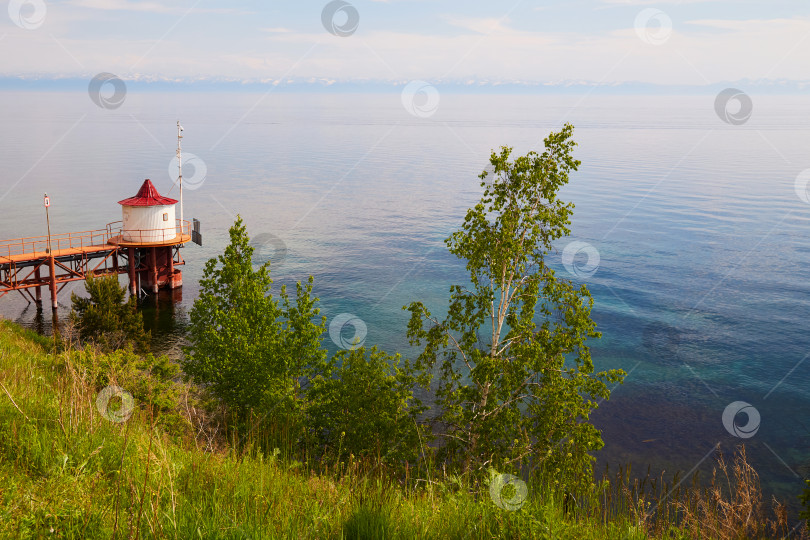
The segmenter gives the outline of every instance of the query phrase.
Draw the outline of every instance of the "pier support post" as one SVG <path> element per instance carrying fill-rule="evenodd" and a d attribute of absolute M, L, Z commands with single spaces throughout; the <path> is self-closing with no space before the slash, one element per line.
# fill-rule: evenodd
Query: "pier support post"
<path fill-rule="evenodd" d="M 152 289 L 153 293 L 157 294 L 159 290 L 158 279 L 157 259 L 156 248 L 152 247 L 150 251 L 151 255 L 151 266 L 150 270 L 152 278 Z"/>
<path fill-rule="evenodd" d="M 52 308 L 54 312 L 58 309 L 57 298 L 57 292 L 55 270 L 55 260 L 53 254 L 51 253 L 48 261 L 49 265 L 50 275 L 50 288 L 51 296 Z"/>
<path fill-rule="evenodd" d="M 135 260 L 135 249 L 132 247 L 128 247 L 128 263 L 129 287 L 131 296 L 137 296 L 137 288 L 135 268 L 136 261 Z"/>
<path fill-rule="evenodd" d="M 41 286 L 38 285 L 35 289 L 35 294 L 37 309 L 38 311 L 42 309 L 42 295 Z M 41 282 L 41 278 L 40 269 L 38 265 L 35 270 L 35 278 L 38 284 Z"/>

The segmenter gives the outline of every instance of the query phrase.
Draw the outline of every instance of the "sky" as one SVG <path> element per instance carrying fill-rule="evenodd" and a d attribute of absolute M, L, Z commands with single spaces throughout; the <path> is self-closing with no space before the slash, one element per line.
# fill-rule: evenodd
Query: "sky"
<path fill-rule="evenodd" d="M 258 1 L 162 0 L 6 0 L 8 14 L 0 12 L 0 77 L 47 80 L 71 78 L 89 80 L 100 73 L 110 73 L 124 80 L 166 80 L 190 83 L 219 80 L 278 84 L 287 81 L 316 81 L 320 84 L 372 81 L 401 84 L 414 80 L 468 84 L 542 84 L 546 85 L 647 83 L 658 85 L 709 85 L 732 81 L 810 82 L 810 1 L 682 0 L 580 0 L 558 1 L 518 0 L 333 0 Z"/>

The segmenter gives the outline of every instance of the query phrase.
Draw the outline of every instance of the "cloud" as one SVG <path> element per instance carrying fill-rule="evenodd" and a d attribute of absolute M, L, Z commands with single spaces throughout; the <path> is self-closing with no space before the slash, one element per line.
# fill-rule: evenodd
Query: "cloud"
<path fill-rule="evenodd" d="M 70 4 L 80 7 L 104 10 L 114 10 L 141 11 L 159 13 L 171 13 L 177 10 L 173 8 L 157 3 L 149 2 L 141 2 L 131 3 L 124 0 L 73 0 Z"/>
<path fill-rule="evenodd" d="M 782 18 L 777 19 L 752 19 L 742 20 L 720 19 L 702 19 L 685 21 L 689 24 L 718 29 L 749 33 L 758 33 L 762 31 L 766 32 L 770 29 L 790 29 L 799 30 L 804 29 L 810 31 L 810 23 L 807 19 L 799 18 L 790 19 Z"/>
<path fill-rule="evenodd" d="M 472 18 L 444 17 L 450 25 L 482 34 L 487 35 L 497 32 L 513 32 L 515 31 L 507 27 L 508 19 L 500 18 Z"/>
<path fill-rule="evenodd" d="M 217 13 L 221 14 L 234 13 L 243 13 L 242 11 L 228 8 L 213 9 L 205 8 L 195 8 L 196 4 L 185 6 L 170 6 L 167 1 L 163 3 L 144 1 L 114 0 L 71 0 L 70 4 L 79 7 L 109 11 L 125 11 L 144 12 L 162 14 L 183 14 L 191 10 L 200 13 Z"/>
<path fill-rule="evenodd" d="M 76 3 L 98 6 L 92 10 L 71 9 L 51 10 L 42 31 L 23 31 L 6 23 L 6 37 L 0 44 L 0 51 L 6 51 L 0 62 L 0 76 L 46 76 L 50 74 L 90 78 L 100 72 L 110 72 L 124 78 L 141 77 L 194 80 L 201 77 L 244 81 L 312 78 L 339 81 L 375 80 L 405 82 L 415 79 L 431 81 L 550 82 L 581 80 L 608 83 L 632 81 L 660 84 L 700 84 L 747 79 L 807 80 L 807 64 L 800 41 L 810 34 L 810 19 L 803 17 L 772 19 L 728 20 L 706 17 L 675 23 L 669 41 L 657 46 L 642 42 L 633 28 L 633 17 L 620 17 L 613 23 L 589 30 L 574 26 L 565 32 L 550 24 L 538 31 L 516 12 L 512 20 L 504 18 L 437 15 L 430 27 L 392 23 L 388 29 L 368 24 L 348 39 L 327 35 L 317 16 L 298 19 L 292 16 L 234 17 L 213 15 L 196 17 L 166 33 L 164 25 L 133 27 L 130 18 L 112 17 L 108 14 L 132 6 L 132 0 L 72 0 Z M 137 9 L 179 9 L 180 1 L 157 5 L 147 0 Z"/>
<path fill-rule="evenodd" d="M 692 4 L 696 3 L 721 2 L 725 0 L 600 0 L 603 4 L 630 6 L 636 6 L 658 4 Z"/>

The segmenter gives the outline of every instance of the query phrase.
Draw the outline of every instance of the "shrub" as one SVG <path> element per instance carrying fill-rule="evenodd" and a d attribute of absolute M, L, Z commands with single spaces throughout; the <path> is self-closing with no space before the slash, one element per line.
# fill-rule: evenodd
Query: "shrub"
<path fill-rule="evenodd" d="M 113 351 L 132 344 L 137 351 L 144 352 L 148 350 L 150 334 L 144 330 L 142 314 L 137 311 L 137 303 L 134 296 L 126 300 L 126 289 L 119 285 L 117 276 L 94 277 L 91 273 L 85 281 L 85 286 L 90 298 L 82 298 L 75 294 L 71 294 L 72 310 L 69 318 L 78 328 L 80 337 L 84 342 L 92 341 L 103 351 Z"/>
<path fill-rule="evenodd" d="M 387 354 L 374 348 L 368 351 L 363 348 L 339 352 L 328 362 L 325 375 L 314 378 L 307 392 L 306 419 L 309 432 L 315 445 L 317 455 L 338 460 L 350 455 L 360 458 L 373 458 L 374 462 L 394 465 L 417 458 L 425 434 L 415 419 L 423 410 L 420 402 L 413 396 L 414 380 L 407 365 L 402 366 L 400 357 Z"/>
<path fill-rule="evenodd" d="M 74 372 L 73 376 L 83 381 L 98 392 L 107 386 L 113 384 L 120 387 L 131 394 L 139 406 L 152 409 L 158 423 L 174 433 L 183 432 L 187 423 L 177 412 L 182 385 L 175 381 L 180 372 L 180 367 L 166 356 L 138 355 L 130 347 L 106 353 L 102 353 L 88 346 L 83 349 L 65 353 L 63 366 Z"/>
<path fill-rule="evenodd" d="M 268 262 L 254 271 L 252 260 L 253 249 L 240 217 L 229 230 L 231 241 L 223 254 L 206 262 L 199 295 L 190 313 L 189 346 L 182 361 L 183 371 L 195 382 L 203 386 L 232 410 L 240 423 L 247 422 L 252 413 L 262 420 L 271 413 L 291 418 L 297 415 L 300 377 L 308 377 L 323 368 L 325 353 L 321 348 L 321 336 L 325 329 L 325 319 L 315 323 L 319 310 L 315 305 L 318 299 L 311 296 L 313 278 L 305 286 L 298 283 L 294 306 L 283 286 L 278 300 L 270 294 L 272 282 Z"/>

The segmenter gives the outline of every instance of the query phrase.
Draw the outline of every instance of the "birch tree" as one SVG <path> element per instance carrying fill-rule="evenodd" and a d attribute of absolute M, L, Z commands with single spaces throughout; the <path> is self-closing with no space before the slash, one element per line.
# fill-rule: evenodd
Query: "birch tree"
<path fill-rule="evenodd" d="M 444 241 L 450 252 L 465 261 L 470 283 L 450 286 L 448 312 L 443 318 L 433 315 L 421 301 L 402 308 L 411 311 L 407 334 L 412 344 L 423 348 L 415 364 L 423 372 L 423 383 L 433 383 L 445 459 L 456 463 L 469 473 L 490 467 L 546 469 L 562 482 L 576 482 L 590 476 L 592 453 L 603 445 L 599 431 L 588 422 L 590 412 L 611 394 L 608 385 L 621 382 L 625 374 L 620 369 L 596 373 L 586 341 L 600 336 L 590 315 L 593 301 L 586 287 L 561 278 L 548 264 L 547 257 L 553 250 L 553 242 L 568 235 L 573 204 L 559 200 L 558 193 L 581 163 L 573 158 L 573 127 L 568 124 L 545 139 L 543 154 L 531 152 L 510 162 L 512 147 L 503 147 L 490 155 L 490 167 L 479 176 L 484 193 L 479 203 L 467 212 L 463 226 Z"/>

